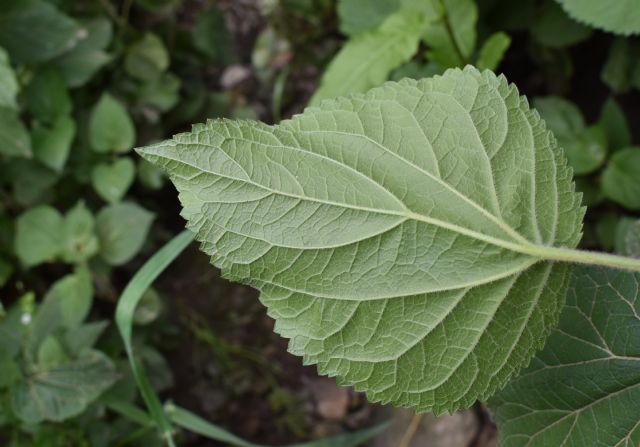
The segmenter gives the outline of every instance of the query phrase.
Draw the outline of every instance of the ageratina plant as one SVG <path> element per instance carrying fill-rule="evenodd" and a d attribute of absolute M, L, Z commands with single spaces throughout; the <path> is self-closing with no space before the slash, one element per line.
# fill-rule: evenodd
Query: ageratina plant
<path fill-rule="evenodd" d="M 578 250 L 584 211 L 564 155 L 536 111 L 503 76 L 469 67 L 427 79 L 390 82 L 364 93 L 322 102 L 276 127 L 250 121 L 212 120 L 162 143 L 138 150 L 143 157 L 166 170 L 179 192 L 185 218 L 206 252 L 227 278 L 257 287 L 279 334 L 290 339 L 289 350 L 325 374 L 366 393 L 369 399 L 438 414 L 469 406 L 478 399 L 486 401 L 531 362 L 530 368 L 489 401 L 499 421 L 502 445 L 637 445 L 640 438 L 640 303 L 638 291 L 640 260 Z M 569 297 L 560 326 L 555 329 L 569 290 Z M 552 333 L 546 348 L 530 361 Z M 573 264 L 587 264 L 573 273 Z"/>

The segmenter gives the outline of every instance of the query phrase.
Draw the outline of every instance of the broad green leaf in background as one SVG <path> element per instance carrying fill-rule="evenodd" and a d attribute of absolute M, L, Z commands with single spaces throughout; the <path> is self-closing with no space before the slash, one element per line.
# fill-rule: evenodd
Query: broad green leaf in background
<path fill-rule="evenodd" d="M 17 109 L 17 95 L 19 91 L 19 85 L 15 74 L 10 64 L 9 57 L 6 51 L 0 46 L 0 107 L 4 108 Z"/>
<path fill-rule="evenodd" d="M 104 93 L 92 110 L 89 122 L 89 138 L 91 146 L 94 151 L 102 153 L 109 152 L 116 152 L 120 153 L 129 151 L 135 143 L 135 128 L 131 118 L 124 106 L 109 93 Z"/>
<path fill-rule="evenodd" d="M 388 18 L 380 27 L 375 30 L 361 34 L 348 41 L 330 63 L 322 78 L 320 87 L 309 102 L 313 105 L 317 105 L 321 100 L 351 93 L 363 92 L 387 80 L 390 73 L 393 69 L 408 61 L 415 53 L 422 35 L 424 22 L 422 17 L 414 12 L 401 10 Z"/>
<path fill-rule="evenodd" d="M 29 423 L 37 423 L 45 420 L 58 422 L 80 414 L 89 404 L 114 383 L 118 376 L 111 359 L 101 352 L 95 351 L 84 351 L 79 358 L 58 367 L 47 370 L 38 370 L 11 388 L 11 402 L 14 413 L 23 421 Z"/>
<path fill-rule="evenodd" d="M 199 14 L 191 32 L 191 36 L 194 47 L 206 56 L 210 60 L 215 62 L 220 65 L 226 65 L 234 63 L 237 57 L 233 50 L 234 46 L 233 38 L 226 26 L 224 15 L 220 9 L 213 5 L 207 10 Z"/>
<path fill-rule="evenodd" d="M 100 255 L 109 265 L 121 265 L 132 259 L 138 252 L 145 241 L 155 215 L 134 203 L 122 202 L 105 207 L 98 214 L 96 218 L 96 228 L 100 243 Z"/>
<path fill-rule="evenodd" d="M 549 96 L 534 99 L 534 106 L 558 140 L 558 144 L 563 148 L 575 173 L 580 174 L 590 173 L 600 167 L 605 160 L 607 149 L 607 138 L 603 127 L 599 125 L 587 127 L 581 112 L 572 102 L 560 97 Z"/>
<path fill-rule="evenodd" d="M 40 206 L 27 210 L 16 219 L 15 253 L 25 267 L 31 267 L 56 257 L 60 252 L 62 248 L 62 241 L 64 232 L 63 219 L 60 213 L 52 207 L 48 206 Z"/>
<path fill-rule="evenodd" d="M 86 20 L 82 23 L 88 34 L 86 38 L 82 40 L 70 51 L 55 59 L 51 64 L 59 69 L 66 81 L 68 86 L 72 88 L 82 86 L 92 78 L 95 73 L 112 60 L 112 56 L 105 51 L 111 41 L 113 32 L 112 22 L 106 18 L 100 17 Z"/>
<path fill-rule="evenodd" d="M 73 105 L 71 99 L 66 83 L 60 72 L 56 69 L 45 69 L 38 71 L 27 87 L 26 91 L 29 110 L 32 116 L 38 120 L 45 123 L 52 123 L 62 116 L 67 116 L 71 114 Z"/>
<path fill-rule="evenodd" d="M 617 253 L 626 256 L 640 258 L 640 219 L 624 217 L 618 223 L 616 230 L 614 246 Z"/>
<path fill-rule="evenodd" d="M 70 50 L 74 47 L 83 39 L 87 37 L 87 31 L 75 21 L 57 9 L 52 3 L 42 0 L 14 0 L 3 3 L 3 7 L 0 11 L 0 46 L 4 47 L 9 53 L 13 62 L 30 64 L 44 62 Z"/>
<path fill-rule="evenodd" d="M 17 111 L 11 108 L 4 107 L 0 107 L 0 154 L 11 156 L 32 157 L 31 141 L 28 131 L 20 118 Z"/>
<path fill-rule="evenodd" d="M 170 60 L 168 52 L 164 45 L 163 41 L 156 35 L 152 33 L 146 33 L 142 38 L 132 44 L 127 51 L 124 63 L 124 67 L 128 74 L 137 79 L 144 81 L 151 81 L 155 80 L 168 68 Z"/>
<path fill-rule="evenodd" d="M 127 157 L 122 157 L 111 163 L 102 163 L 95 166 L 92 172 L 91 179 L 94 190 L 108 203 L 115 203 L 121 200 L 129 189 L 135 178 L 135 165 L 131 158 Z"/>
<path fill-rule="evenodd" d="M 602 176 L 602 187 L 604 195 L 615 202 L 631 210 L 640 210 L 640 147 L 631 147 L 620 150 L 612 156 L 605 169 Z"/>
<path fill-rule="evenodd" d="M 487 69 L 494 70 L 498 67 L 511 43 L 511 39 L 505 32 L 496 32 L 489 37 L 484 43 L 480 50 L 476 65 L 480 70 Z"/>
<path fill-rule="evenodd" d="M 609 147 L 612 152 L 630 146 L 631 142 L 631 132 L 624 112 L 618 104 L 613 98 L 608 98 L 604 104 L 600 116 L 600 122 L 606 133 L 609 144 Z"/>
<path fill-rule="evenodd" d="M 317 363 L 319 371 L 367 393 L 370 399 L 437 413 L 471 405 L 477 398 L 487 398 L 530 360 L 558 319 L 568 281 L 569 265 L 542 261 L 539 252 L 557 250 L 550 246 L 575 247 L 580 238 L 583 212 L 564 157 L 538 117 L 505 78 L 471 68 L 447 71 L 442 77 L 387 83 L 366 93 L 326 102 L 274 127 L 255 122 L 218 120 L 195 126 L 191 132 L 139 150 L 146 159 L 166 169 L 179 192 L 185 218 L 215 265 L 221 267 L 226 277 L 261 289 L 261 300 L 276 321 L 275 331 L 290 339 L 289 351 L 303 356 L 306 364 Z"/>
<path fill-rule="evenodd" d="M 455 67 L 461 67 L 468 63 L 476 44 L 476 25 L 478 17 L 478 12 L 476 4 L 473 0 L 432 0 L 425 2 L 425 10 L 427 18 L 427 24 L 424 34 L 424 39 L 429 48 L 427 58 L 444 68 Z"/>
<path fill-rule="evenodd" d="M 396 12 L 400 8 L 401 0 L 339 0 L 337 4 L 337 11 L 340 22 L 340 31 L 348 36 L 352 36 L 375 29 L 390 15 Z"/>
<path fill-rule="evenodd" d="M 617 34 L 627 35 L 640 33 L 640 9 L 637 0 L 617 0 L 613 1 L 593 0 L 557 0 L 572 18 L 578 21 L 603 30 Z"/>
<path fill-rule="evenodd" d="M 640 442 L 640 339 L 640 303 L 639 297 L 640 274 L 594 267 L 576 267 L 559 327 L 552 332 L 543 351 L 539 353 L 521 376 L 512 381 L 490 401 L 498 426 L 499 444 L 504 447 L 570 446 L 583 447 L 637 446 Z"/>
<path fill-rule="evenodd" d="M 75 207 L 68 211 L 64 219 L 64 245 L 62 253 L 62 257 L 65 262 L 74 263 L 85 262 L 99 252 L 99 242 L 95 230 L 95 221 L 93 215 L 83 202 L 78 202 Z"/>
<path fill-rule="evenodd" d="M 140 103 L 153 107 L 162 112 L 166 112 L 176 105 L 180 98 L 180 93 L 181 81 L 177 76 L 171 73 L 164 73 L 154 80 L 143 83 L 138 90 L 137 94 L 137 98 Z"/>
<path fill-rule="evenodd" d="M 554 48 L 560 48 L 570 46 L 578 43 L 588 38 L 591 34 L 592 30 L 588 27 L 581 24 L 571 19 L 556 2 L 552 0 L 548 0 L 542 7 L 531 28 L 531 34 L 537 41 L 546 46 Z"/>
<path fill-rule="evenodd" d="M 76 132 L 76 124 L 73 118 L 67 115 L 60 115 L 49 125 L 36 123 L 33 127 L 31 137 L 34 157 L 46 166 L 58 172 L 62 171 L 67 161 Z"/>

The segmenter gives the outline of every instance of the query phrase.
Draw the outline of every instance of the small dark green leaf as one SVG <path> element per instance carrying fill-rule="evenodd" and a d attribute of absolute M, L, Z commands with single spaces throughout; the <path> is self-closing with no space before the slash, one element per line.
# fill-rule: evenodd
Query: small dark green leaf
<path fill-rule="evenodd" d="M 605 196 L 617 203 L 631 210 L 640 210 L 640 147 L 631 147 L 619 151 L 615 153 L 609 162 L 602 176 L 602 188 Z"/>
<path fill-rule="evenodd" d="M 637 58 L 640 54 L 639 48 L 632 42 L 624 38 L 616 38 L 612 43 L 610 47 L 608 56 L 601 73 L 602 80 L 615 92 L 620 93 L 624 93 L 629 90 L 631 82 L 631 77 Z"/>
<path fill-rule="evenodd" d="M 72 103 L 65 80 L 57 69 L 49 68 L 38 71 L 29 84 L 26 90 L 29 110 L 34 118 L 44 123 L 52 123 L 62 116 L 70 115 L 72 108 Z"/>
<path fill-rule="evenodd" d="M 181 85 L 180 79 L 172 73 L 164 73 L 155 80 L 149 81 L 141 85 L 138 91 L 138 101 L 144 104 L 155 108 L 162 112 L 166 112 L 175 106 L 179 99 L 179 93 Z"/>
<path fill-rule="evenodd" d="M 640 301 L 638 297 L 640 274 L 618 270 L 589 267 L 576 267 L 559 326 L 548 339 L 544 350 L 535 357 L 528 369 L 489 401 L 498 425 L 499 444 L 504 447 L 536 447 L 559 446 L 585 447 L 636 446 L 640 440 L 640 338 Z"/>
<path fill-rule="evenodd" d="M 165 182 L 165 175 L 163 171 L 146 160 L 140 159 L 137 168 L 137 174 L 139 182 L 145 187 L 154 190 L 161 189 Z"/>
<path fill-rule="evenodd" d="M 196 22 L 191 33 L 191 37 L 195 48 L 205 55 L 209 59 L 221 65 L 226 65 L 235 62 L 237 58 L 233 50 L 234 46 L 233 39 L 227 28 L 222 12 L 214 6 L 198 15 Z"/>
<path fill-rule="evenodd" d="M 136 204 L 129 202 L 124 202 L 105 207 L 98 213 L 96 221 L 97 232 L 100 240 L 100 255 L 109 265 L 121 265 L 132 259 L 138 252 L 146 239 L 149 229 L 154 218 L 153 214 Z"/>
<path fill-rule="evenodd" d="M 32 205 L 40 202 L 51 195 L 52 192 L 51 187 L 55 184 L 58 179 L 58 175 L 52 170 L 37 162 L 25 159 L 14 159 L 8 166 L 8 171 L 7 176 L 11 182 L 13 190 L 13 196 L 16 201 L 23 205 Z"/>
<path fill-rule="evenodd" d="M 608 98 L 601 111 L 600 118 L 600 122 L 606 133 L 609 144 L 610 151 L 615 151 L 622 148 L 627 147 L 631 144 L 631 133 L 624 112 L 613 98 Z"/>
<path fill-rule="evenodd" d="M 130 76 L 143 81 L 152 81 L 157 79 L 168 68 L 170 60 L 168 52 L 161 39 L 156 35 L 152 33 L 146 33 L 142 38 L 131 45 L 127 51 L 124 64 L 125 69 Z"/>
<path fill-rule="evenodd" d="M 12 109 L 17 109 L 17 103 L 16 98 L 19 91 L 19 85 L 14 72 L 10 64 L 7 52 L 0 46 L 0 107 L 4 107 Z"/>
<path fill-rule="evenodd" d="M 102 163 L 95 166 L 92 172 L 91 178 L 94 189 L 103 199 L 109 203 L 116 203 L 122 199 L 131 185 L 135 177 L 135 164 L 129 157 L 122 157 L 112 163 Z"/>
<path fill-rule="evenodd" d="M 4 389 L 9 387 L 16 382 L 22 377 L 22 374 L 19 366 L 15 359 L 7 352 L 3 350 L 0 350 L 0 371 L 2 372 L 0 375 L 0 390 Z"/>
<path fill-rule="evenodd" d="M 65 352 L 63 346 L 57 338 L 49 334 L 38 347 L 37 358 L 37 362 L 39 370 L 49 370 L 54 369 L 68 362 L 69 358 Z"/>
<path fill-rule="evenodd" d="M 31 137 L 34 155 L 36 159 L 46 166 L 58 172 L 62 171 L 67 161 L 76 132 L 76 122 L 69 116 L 63 115 L 54 120 L 51 125 L 35 124 L 33 128 Z"/>
<path fill-rule="evenodd" d="M 89 123 L 89 137 L 91 145 L 94 151 L 103 153 L 108 152 L 126 152 L 130 150 L 135 143 L 135 129 L 132 121 L 127 111 L 121 103 L 108 93 L 104 93 L 92 110 Z"/>
<path fill-rule="evenodd" d="M 94 230 L 95 222 L 92 214 L 82 202 L 78 202 L 78 204 L 67 213 L 64 219 L 64 245 L 62 257 L 65 262 L 74 263 L 84 262 L 94 256 L 99 251 L 99 242 Z"/>
<path fill-rule="evenodd" d="M 57 210 L 49 206 L 40 206 L 31 209 L 19 216 L 16 222 L 16 230 L 15 251 L 17 256 L 25 267 L 29 267 L 37 265 L 45 261 L 54 259 L 60 252 L 62 248 L 62 241 L 64 233 L 63 218 Z"/>
<path fill-rule="evenodd" d="M 26 128 L 20 119 L 16 110 L 5 107 L 0 107 L 0 154 L 11 156 L 30 157 L 32 156 L 31 142 L 29 134 Z"/>
<path fill-rule="evenodd" d="M 548 47 L 557 48 L 567 47 L 578 43 L 586 39 L 591 35 L 592 31 L 589 27 L 583 25 L 571 19 L 555 1 L 547 1 L 543 6 L 532 27 L 531 32 L 532 36 L 540 43 Z"/>

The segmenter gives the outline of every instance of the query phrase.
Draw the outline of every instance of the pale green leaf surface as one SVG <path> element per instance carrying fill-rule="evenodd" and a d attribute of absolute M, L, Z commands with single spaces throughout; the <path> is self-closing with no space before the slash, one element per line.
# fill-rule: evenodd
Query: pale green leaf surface
<path fill-rule="evenodd" d="M 387 83 L 364 94 L 324 102 L 275 127 L 255 122 L 217 120 L 194 126 L 193 131 L 139 151 L 145 158 L 165 168 L 179 191 L 185 217 L 215 265 L 221 267 L 226 277 L 261 289 L 261 299 L 276 322 L 275 331 L 290 339 L 289 351 L 305 357 L 305 364 L 317 363 L 320 372 L 367 392 L 369 399 L 440 412 L 470 405 L 476 398 L 485 398 L 528 362 L 558 318 L 568 278 L 568 265 L 539 262 L 524 249 L 538 244 L 574 247 L 580 238 L 582 211 L 563 155 L 535 112 L 505 78 L 471 68 L 448 71 L 442 77 Z"/>
<path fill-rule="evenodd" d="M 101 352 L 95 351 L 84 351 L 80 358 L 49 370 L 39 370 L 11 388 L 11 402 L 14 413 L 23 421 L 29 423 L 37 423 L 45 420 L 58 422 L 81 413 L 89 404 L 114 383 L 117 378 L 117 373 L 111 360 Z"/>
<path fill-rule="evenodd" d="M 637 0 L 617 0 L 613 1 L 593 0 L 555 0 L 560 3 L 567 13 L 576 20 L 594 27 L 617 34 L 627 35 L 640 33 L 640 9 Z"/>
<path fill-rule="evenodd" d="M 640 274 L 593 267 L 576 267 L 559 327 L 552 332 L 543 351 L 539 353 L 521 376 L 512 381 L 490 401 L 499 429 L 500 445 L 506 447 L 588 446 L 593 447 L 634 447 L 640 444 L 640 339 Z"/>
<path fill-rule="evenodd" d="M 347 94 L 363 92 L 386 81 L 391 71 L 410 59 L 417 49 L 423 30 L 423 18 L 412 11 L 400 11 L 388 17 L 378 29 L 361 34 L 348 41 L 330 63 L 322 78 L 320 86 L 310 101 L 311 105 L 317 105 L 321 100 Z"/>
<path fill-rule="evenodd" d="M 98 194 L 102 198 L 109 203 L 116 203 L 122 199 L 130 187 L 135 177 L 135 165 L 131 158 L 126 157 L 122 157 L 111 163 L 102 163 L 95 166 L 92 171 L 91 179 L 94 189 Z"/>

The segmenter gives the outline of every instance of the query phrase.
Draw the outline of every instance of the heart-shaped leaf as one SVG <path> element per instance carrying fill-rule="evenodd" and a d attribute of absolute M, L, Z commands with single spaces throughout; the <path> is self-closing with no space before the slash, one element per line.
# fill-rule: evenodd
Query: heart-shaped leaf
<path fill-rule="evenodd" d="M 542 253 L 554 246 L 574 247 L 580 238 L 583 213 L 564 156 L 541 120 L 506 79 L 469 67 L 429 79 L 391 82 L 360 95 L 326 101 L 275 127 L 248 121 L 214 120 L 165 142 L 138 150 L 146 159 L 165 168 L 179 191 L 185 217 L 215 265 L 221 267 L 226 277 L 260 288 L 262 301 L 276 322 L 275 331 L 290 339 L 290 352 L 305 356 L 305 363 L 317 363 L 320 371 L 368 393 L 369 399 L 438 412 L 472 404 L 478 398 L 486 398 L 529 361 L 557 320 L 567 287 L 569 265 L 544 261 Z"/>
<path fill-rule="evenodd" d="M 111 164 L 102 163 L 94 167 L 91 177 L 92 183 L 95 190 L 103 199 L 109 203 L 116 203 L 122 199 L 131 185 L 135 177 L 135 163 L 129 158 L 125 157 L 119 159 Z"/>
<path fill-rule="evenodd" d="M 578 267 L 575 271 L 559 327 L 553 331 L 543 351 L 537 355 L 528 369 L 494 397 L 490 403 L 498 423 L 501 445 L 506 447 L 587 446 L 601 447 L 618 446 L 637 446 L 640 442 L 640 339 L 640 303 L 639 297 L 640 274 L 593 267 Z"/>

